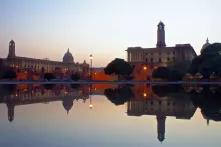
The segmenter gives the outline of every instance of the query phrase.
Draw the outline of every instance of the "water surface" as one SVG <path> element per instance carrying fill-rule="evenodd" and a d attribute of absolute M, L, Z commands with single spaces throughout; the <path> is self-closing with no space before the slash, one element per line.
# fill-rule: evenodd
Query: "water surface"
<path fill-rule="evenodd" d="M 159 86 L 141 85 L 122 85 L 99 84 L 95 85 L 1 85 L 0 88 L 0 146 L 21 147 L 27 146 L 40 147 L 60 147 L 58 146 L 69 147 L 75 146 L 84 147 L 127 147 L 160 146 L 164 147 L 179 146 L 183 147 L 190 146 L 194 147 L 199 146 L 211 146 L 216 147 L 220 146 L 221 142 L 220 138 L 221 134 L 221 91 L 220 87 L 214 86 L 189 86 L 179 85 L 173 86 L 169 85 Z"/>

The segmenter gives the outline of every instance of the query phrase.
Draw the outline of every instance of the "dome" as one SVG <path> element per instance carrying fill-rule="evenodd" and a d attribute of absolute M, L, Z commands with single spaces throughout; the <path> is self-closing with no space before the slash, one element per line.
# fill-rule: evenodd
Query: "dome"
<path fill-rule="evenodd" d="M 63 58 L 63 62 L 66 63 L 73 63 L 74 61 L 74 59 L 72 55 L 69 51 L 69 48 L 68 50 L 65 54 Z"/>
<path fill-rule="evenodd" d="M 201 53 L 202 53 L 205 48 L 206 50 L 206 46 L 207 48 L 210 44 L 208 39 L 207 37 L 206 43 L 202 46 Z"/>
<path fill-rule="evenodd" d="M 64 109 L 67 111 L 67 115 L 68 113 L 71 109 L 73 106 L 73 99 L 69 97 L 65 97 L 67 98 L 63 99 L 63 105 Z"/>

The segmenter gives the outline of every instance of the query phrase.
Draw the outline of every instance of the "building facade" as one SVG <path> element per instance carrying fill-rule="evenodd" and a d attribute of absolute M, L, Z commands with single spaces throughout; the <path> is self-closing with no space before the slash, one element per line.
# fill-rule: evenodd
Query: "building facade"
<path fill-rule="evenodd" d="M 46 59 L 37 59 L 33 58 L 23 57 L 16 56 L 15 49 L 15 43 L 12 39 L 9 43 L 9 52 L 7 58 L 3 59 L 1 59 L 1 66 L 9 67 L 17 70 L 22 71 L 38 73 L 56 73 L 54 72 L 63 73 L 79 73 L 82 75 L 87 76 L 88 74 L 89 68 L 89 64 L 85 63 L 87 62 L 85 61 L 82 63 L 74 62 L 74 59 L 72 55 L 69 51 L 69 48 L 68 50 L 65 54 L 62 62 L 58 61 L 53 61 Z"/>
<path fill-rule="evenodd" d="M 158 27 L 157 32 L 157 42 L 156 47 L 152 48 L 133 47 L 129 47 L 126 51 L 127 51 L 127 61 L 131 64 L 136 66 L 134 67 L 141 67 L 137 69 L 138 71 L 143 69 L 145 70 L 149 70 L 148 73 L 149 73 L 155 68 L 161 66 L 167 66 L 174 63 L 186 61 L 192 61 L 193 58 L 196 57 L 196 53 L 193 48 L 190 44 L 177 44 L 173 47 L 167 47 L 165 41 L 165 26 L 163 22 L 160 22 L 157 27 Z"/>

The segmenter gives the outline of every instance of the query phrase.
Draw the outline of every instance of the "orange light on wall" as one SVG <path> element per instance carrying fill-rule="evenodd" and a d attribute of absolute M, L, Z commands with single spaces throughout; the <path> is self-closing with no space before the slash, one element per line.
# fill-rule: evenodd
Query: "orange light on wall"
<path fill-rule="evenodd" d="M 147 97 L 147 93 L 143 93 L 143 96 L 146 97 Z"/>
<path fill-rule="evenodd" d="M 143 70 L 147 70 L 147 66 L 145 66 L 144 65 Z"/>

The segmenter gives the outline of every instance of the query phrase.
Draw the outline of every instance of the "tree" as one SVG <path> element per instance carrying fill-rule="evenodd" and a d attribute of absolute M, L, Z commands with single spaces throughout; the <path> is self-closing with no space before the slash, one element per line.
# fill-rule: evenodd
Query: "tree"
<path fill-rule="evenodd" d="M 191 61 L 183 61 L 181 62 L 176 62 L 169 65 L 168 67 L 170 70 L 174 70 L 178 72 L 180 74 L 181 74 L 182 77 L 187 73 L 191 65 Z"/>
<path fill-rule="evenodd" d="M 78 81 L 80 78 L 80 74 L 79 73 L 75 73 L 71 75 L 71 79 L 75 81 Z"/>
<path fill-rule="evenodd" d="M 153 71 L 153 75 L 152 73 L 153 78 L 155 78 L 171 81 L 175 81 L 182 80 L 182 79 L 184 75 L 184 74 L 181 73 L 181 72 L 174 68 L 173 70 L 173 68 L 165 67 L 160 67 Z"/>
<path fill-rule="evenodd" d="M 47 90 L 51 90 L 57 85 L 53 84 L 44 84 L 43 87 Z"/>
<path fill-rule="evenodd" d="M 201 55 L 220 55 L 221 53 L 221 43 L 214 43 L 210 45 L 205 48 L 201 53 Z"/>
<path fill-rule="evenodd" d="M 134 94 L 131 88 L 129 87 L 131 86 L 125 85 L 124 86 L 113 89 L 111 88 L 105 89 L 104 94 L 110 101 L 116 105 L 122 105 L 126 102 L 133 98 L 134 96 Z"/>
<path fill-rule="evenodd" d="M 204 79 L 209 79 L 209 78 L 211 74 L 215 74 L 219 76 L 221 75 L 221 43 L 214 43 L 205 48 L 198 57 L 194 58 L 191 64 L 189 71 L 192 74 L 200 73 L 202 74 Z"/>
<path fill-rule="evenodd" d="M 51 80 L 56 78 L 54 74 L 52 73 L 45 73 L 44 75 L 44 79 Z"/>
<path fill-rule="evenodd" d="M 196 74 L 199 70 L 199 65 L 202 64 L 203 60 L 202 56 L 198 56 L 196 57 L 192 60 L 192 61 L 191 65 L 189 69 L 189 73 L 194 74 Z"/>
<path fill-rule="evenodd" d="M 12 69 L 8 69 L 5 71 L 3 71 L 2 78 L 5 79 L 16 79 L 17 75 L 15 71 Z"/>
<path fill-rule="evenodd" d="M 169 76 L 169 72 L 170 72 L 168 68 L 164 67 L 158 67 L 155 71 L 154 69 L 152 76 L 153 78 L 157 78 L 167 80 Z"/>
<path fill-rule="evenodd" d="M 115 59 L 108 64 L 106 68 L 104 68 L 104 70 L 105 74 L 112 75 L 110 74 L 115 74 L 119 76 L 119 77 L 122 76 L 124 77 L 122 78 L 126 78 L 127 77 L 127 79 L 131 79 L 129 78 L 128 77 L 133 71 L 133 67 L 127 62 L 122 59 L 117 58 Z"/>

